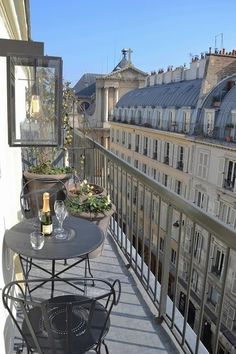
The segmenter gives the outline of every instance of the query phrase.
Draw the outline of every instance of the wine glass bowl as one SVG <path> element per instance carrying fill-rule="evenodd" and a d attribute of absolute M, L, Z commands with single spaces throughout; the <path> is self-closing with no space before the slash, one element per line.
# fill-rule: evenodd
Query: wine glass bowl
<path fill-rule="evenodd" d="M 64 201 L 60 200 L 56 200 L 54 204 L 54 209 L 56 217 L 58 221 L 58 225 L 59 227 L 54 230 L 55 233 L 55 237 L 59 239 L 65 239 L 67 236 L 65 231 L 63 228 L 63 223 L 68 214 Z"/>

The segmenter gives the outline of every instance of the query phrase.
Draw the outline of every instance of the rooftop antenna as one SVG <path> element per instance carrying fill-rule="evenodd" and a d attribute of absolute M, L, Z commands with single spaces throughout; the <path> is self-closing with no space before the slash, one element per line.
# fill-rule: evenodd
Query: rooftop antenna
<path fill-rule="evenodd" d="M 223 47 L 223 33 L 218 33 L 220 34 L 215 35 L 215 50 L 216 52 L 218 48 L 217 47 L 217 38 L 220 37 L 221 39 L 221 47 L 220 48 L 222 51 Z"/>

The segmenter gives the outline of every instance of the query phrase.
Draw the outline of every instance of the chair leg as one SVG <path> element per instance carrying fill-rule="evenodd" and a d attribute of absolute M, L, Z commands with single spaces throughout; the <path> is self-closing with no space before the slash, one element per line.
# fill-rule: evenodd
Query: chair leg
<path fill-rule="evenodd" d="M 109 351 L 107 346 L 104 340 L 102 342 L 103 346 L 104 345 L 106 352 L 106 354 L 109 354 Z"/>
<path fill-rule="evenodd" d="M 93 277 L 94 279 L 92 272 L 91 273 L 90 261 L 88 257 L 87 262 L 85 262 L 85 267 L 88 267 L 88 271 L 92 279 Z M 87 275 L 87 269 L 85 269 L 85 278 Z M 92 286 L 95 286 L 95 284 L 93 280 L 92 281 Z"/>

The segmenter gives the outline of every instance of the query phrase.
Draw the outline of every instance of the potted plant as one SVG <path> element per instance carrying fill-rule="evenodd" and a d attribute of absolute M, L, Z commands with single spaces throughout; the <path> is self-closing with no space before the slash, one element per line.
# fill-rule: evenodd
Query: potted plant
<path fill-rule="evenodd" d="M 95 196 L 101 195 L 106 193 L 104 188 L 101 186 L 96 184 L 90 183 L 85 179 L 80 183 L 81 182 L 76 183 L 78 182 L 73 183 L 68 186 L 68 197 L 70 198 L 79 197 L 80 201 L 83 200 L 87 199 L 89 193 L 92 193 L 92 195 L 97 195 Z"/>
<path fill-rule="evenodd" d="M 74 216 L 86 219 L 94 223 L 99 226 L 105 236 L 106 236 L 110 218 L 114 213 L 116 209 L 114 204 L 112 204 L 111 200 L 109 195 L 100 194 L 100 195 L 93 194 L 92 192 L 89 192 L 86 198 L 83 197 L 82 199 L 80 195 L 74 196 L 70 196 L 66 201 L 66 206 L 69 213 Z"/>

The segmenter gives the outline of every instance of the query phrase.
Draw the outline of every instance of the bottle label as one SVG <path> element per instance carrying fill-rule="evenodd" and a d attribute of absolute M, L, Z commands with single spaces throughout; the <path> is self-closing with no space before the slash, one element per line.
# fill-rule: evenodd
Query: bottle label
<path fill-rule="evenodd" d="M 42 232 L 46 235 L 50 235 L 52 232 L 52 228 L 53 230 L 52 224 L 48 225 L 42 225 Z"/>

